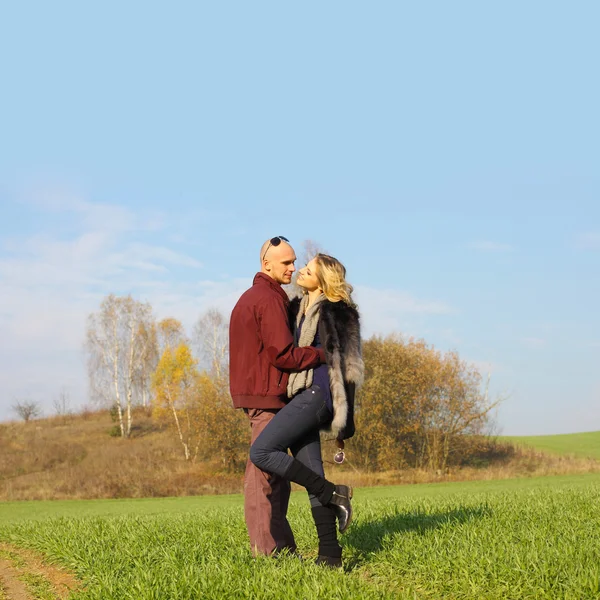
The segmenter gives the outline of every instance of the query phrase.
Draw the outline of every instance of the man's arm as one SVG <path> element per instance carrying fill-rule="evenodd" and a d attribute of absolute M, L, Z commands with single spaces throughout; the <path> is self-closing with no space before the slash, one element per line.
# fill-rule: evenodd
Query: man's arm
<path fill-rule="evenodd" d="M 261 307 L 260 324 L 260 332 L 264 349 L 269 360 L 276 368 L 287 371 L 300 371 L 317 366 L 326 362 L 323 348 L 305 347 L 294 347 L 294 340 L 289 328 L 288 316 L 284 306 L 281 302 L 271 301 Z"/>

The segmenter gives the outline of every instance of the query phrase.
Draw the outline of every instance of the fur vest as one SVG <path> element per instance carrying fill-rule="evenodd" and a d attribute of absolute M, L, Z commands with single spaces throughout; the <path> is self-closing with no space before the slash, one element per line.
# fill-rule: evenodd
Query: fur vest
<path fill-rule="evenodd" d="M 329 430 L 324 431 L 325 436 L 342 440 L 352 437 L 355 431 L 354 420 L 354 403 L 356 387 L 363 383 L 364 373 L 364 365 L 362 357 L 359 316 L 358 311 L 343 301 L 335 302 L 324 300 L 321 305 L 318 327 L 319 337 L 325 353 L 328 370 L 333 407 L 333 419 Z M 294 328 L 300 304 L 300 298 L 294 298 L 290 305 L 290 322 Z"/>

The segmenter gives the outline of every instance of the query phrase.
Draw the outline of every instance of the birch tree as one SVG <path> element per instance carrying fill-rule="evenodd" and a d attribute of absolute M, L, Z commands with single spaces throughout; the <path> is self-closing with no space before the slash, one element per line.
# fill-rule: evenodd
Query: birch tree
<path fill-rule="evenodd" d="M 102 301 L 99 312 L 90 314 L 88 321 L 86 347 L 88 358 L 88 370 L 91 394 L 94 400 L 101 403 L 115 406 L 122 438 L 128 438 L 131 432 L 132 416 L 132 408 L 136 383 L 145 355 L 144 331 L 152 327 L 153 317 L 150 305 L 135 300 L 130 296 L 119 297 L 111 294 Z"/>
<path fill-rule="evenodd" d="M 134 379 L 134 386 L 136 394 L 142 406 L 146 408 L 150 405 L 151 383 L 151 379 L 159 360 L 159 351 L 157 329 L 157 325 L 153 322 L 149 323 L 141 323 L 139 334 L 139 359 Z"/>
<path fill-rule="evenodd" d="M 226 379 L 228 373 L 229 355 L 229 343 L 228 336 L 229 322 L 221 312 L 214 308 L 209 310 L 199 318 L 194 328 L 193 338 L 196 346 L 203 361 L 211 375 L 219 381 Z"/>

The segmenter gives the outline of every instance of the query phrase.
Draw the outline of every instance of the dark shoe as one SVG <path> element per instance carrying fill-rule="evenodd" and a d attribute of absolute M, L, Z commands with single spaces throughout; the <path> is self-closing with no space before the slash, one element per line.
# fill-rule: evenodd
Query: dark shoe
<path fill-rule="evenodd" d="M 338 520 L 339 533 L 344 533 L 351 523 L 353 511 L 352 512 L 351 500 L 353 493 L 351 486 L 341 485 L 336 485 L 331 499 L 329 505 L 334 511 Z"/>
<path fill-rule="evenodd" d="M 319 555 L 315 562 L 316 565 L 320 565 L 325 566 L 331 568 L 342 568 L 343 565 L 341 557 L 334 557 Z"/>

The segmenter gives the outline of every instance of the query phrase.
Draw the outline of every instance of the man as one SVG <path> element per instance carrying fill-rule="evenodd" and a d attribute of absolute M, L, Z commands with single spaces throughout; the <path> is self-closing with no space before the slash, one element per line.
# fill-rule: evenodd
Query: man
<path fill-rule="evenodd" d="M 253 443 L 281 407 L 285 406 L 289 371 L 301 371 L 326 362 L 323 349 L 310 347 L 296 348 L 290 331 L 288 313 L 289 299 L 281 286 L 290 283 L 295 269 L 296 254 L 284 236 L 277 236 L 263 243 L 260 252 L 261 271 L 255 275 L 252 287 L 241 296 L 233 310 L 230 322 L 230 390 L 235 408 L 243 408 L 251 424 L 251 443 Z M 244 481 L 245 517 L 252 549 L 255 554 L 273 555 L 284 549 L 294 552 L 296 548 L 294 537 L 286 516 L 290 492 L 290 482 L 279 477 L 262 472 L 248 459 Z"/>

